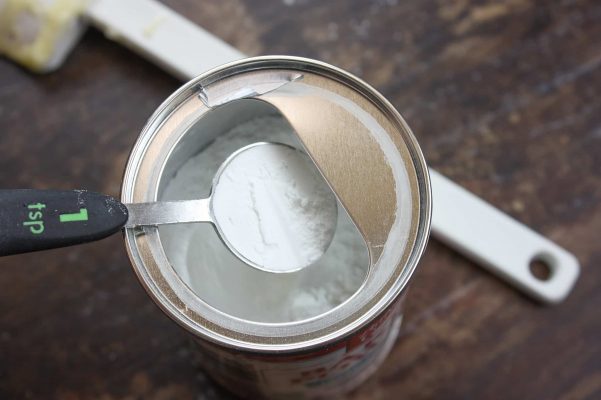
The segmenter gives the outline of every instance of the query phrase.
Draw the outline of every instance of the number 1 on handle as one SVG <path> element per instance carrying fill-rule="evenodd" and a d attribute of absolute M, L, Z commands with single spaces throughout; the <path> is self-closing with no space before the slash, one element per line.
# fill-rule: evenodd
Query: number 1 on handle
<path fill-rule="evenodd" d="M 59 219 L 61 223 L 68 222 L 88 221 L 88 213 L 86 208 L 81 208 L 79 212 L 78 213 L 64 214 L 59 215 Z"/>

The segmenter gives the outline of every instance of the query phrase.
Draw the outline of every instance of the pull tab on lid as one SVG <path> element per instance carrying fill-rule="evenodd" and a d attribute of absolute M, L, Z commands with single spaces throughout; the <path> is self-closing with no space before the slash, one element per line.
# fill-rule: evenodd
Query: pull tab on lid
<path fill-rule="evenodd" d="M 244 79 L 224 79 L 202 82 L 199 97 L 206 106 L 214 108 L 239 99 L 257 99 L 273 105 L 290 123 L 303 146 L 335 193 L 363 236 L 368 248 L 372 266 L 377 262 L 392 231 L 396 230 L 400 235 L 395 245 L 402 245 L 413 233 L 410 225 L 419 219 L 422 204 L 419 198 L 413 198 L 419 191 L 420 174 L 415 168 L 415 162 L 424 159 L 408 127 L 392 107 L 386 110 L 377 105 L 384 98 L 375 99 L 369 89 L 363 93 L 357 92 L 356 77 L 350 77 L 347 83 L 339 75 L 335 81 L 321 74 L 313 73 L 309 70 L 278 69 L 247 71 Z"/>
<path fill-rule="evenodd" d="M 350 216 L 365 240 L 370 254 L 370 264 L 374 265 L 380 257 L 392 231 L 398 236 L 394 246 L 403 246 L 413 233 L 411 226 L 419 219 L 420 207 L 424 206 L 419 198 L 419 174 L 415 167 L 415 161 L 424 159 L 409 129 L 396 112 L 378 107 L 378 102 L 385 99 L 373 99 L 373 94 L 366 90 L 364 94 L 357 91 L 357 86 L 339 79 L 333 80 L 321 74 L 291 69 L 272 69 L 245 72 L 244 78 L 224 79 L 203 82 L 198 96 L 207 107 L 216 108 L 240 99 L 257 99 L 271 104 L 287 119 L 307 152 L 337 196 L 341 204 Z"/>

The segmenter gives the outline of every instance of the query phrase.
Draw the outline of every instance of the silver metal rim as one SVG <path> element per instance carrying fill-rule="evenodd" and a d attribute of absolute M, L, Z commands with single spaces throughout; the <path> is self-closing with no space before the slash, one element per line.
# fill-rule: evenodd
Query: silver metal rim
<path fill-rule="evenodd" d="M 153 260 L 160 258 L 161 249 L 140 245 L 139 238 L 151 238 L 158 235 L 155 228 L 127 229 L 124 235 L 127 251 L 136 275 L 147 292 L 168 316 L 195 335 L 221 345 L 233 348 L 264 352 L 303 351 L 339 340 L 369 323 L 392 303 L 406 287 L 426 246 L 429 235 L 432 203 L 429 175 L 425 160 L 414 135 L 402 117 L 386 99 L 374 89 L 361 80 L 340 69 L 324 63 L 304 58 L 281 56 L 270 56 L 245 59 L 216 68 L 203 74 L 184 85 L 166 100 L 149 119 L 131 152 L 124 175 L 121 200 L 125 202 L 134 202 L 133 195 L 141 162 L 156 131 L 183 100 L 198 92 L 198 88 L 239 73 L 256 70 L 280 68 L 314 73 L 332 78 L 353 88 L 371 100 L 383 113 L 400 127 L 404 141 L 411 156 L 418 184 L 419 214 L 414 243 L 404 265 L 396 267 L 402 269 L 396 279 L 385 293 L 363 313 L 349 321 L 341 321 L 313 331 L 309 334 L 294 335 L 295 329 L 302 324 L 316 324 L 321 316 L 311 320 L 288 324 L 260 324 L 229 317 L 233 323 L 247 323 L 250 331 L 256 328 L 274 331 L 274 335 L 262 341 L 252 340 L 255 336 L 244 333 L 230 334 L 227 327 L 218 326 L 208 321 L 199 321 L 192 318 L 187 305 L 169 298 L 174 294 L 176 299 L 182 287 L 167 287 L 165 282 L 156 282 L 149 274 Z M 330 323 L 322 320 L 322 324 Z"/>

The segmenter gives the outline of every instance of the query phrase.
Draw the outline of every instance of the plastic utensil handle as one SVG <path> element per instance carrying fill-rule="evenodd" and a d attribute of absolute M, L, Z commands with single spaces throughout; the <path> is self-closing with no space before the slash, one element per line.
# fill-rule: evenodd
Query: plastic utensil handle
<path fill-rule="evenodd" d="M 120 230 L 128 220 L 128 212 L 125 206 L 117 200 L 109 196 L 81 190 L 64 191 L 46 190 L 18 189 L 16 190 L 0 190 L 0 256 L 30 252 L 73 245 L 102 239 Z"/>
<path fill-rule="evenodd" d="M 104 31 L 107 37 L 125 45 L 155 63 L 180 79 L 188 80 L 206 71 L 222 64 L 244 58 L 243 54 L 234 48 L 170 9 L 156 0 L 94 0 L 86 11 L 87 18 L 97 27 Z"/>
<path fill-rule="evenodd" d="M 430 169 L 433 195 L 432 231 L 434 236 L 482 266 L 541 301 L 551 303 L 558 303 L 568 295 L 579 274 L 579 263 L 573 255 L 556 244 L 505 214 L 435 171 Z M 547 280 L 539 280 L 530 272 L 530 263 L 535 260 L 540 260 L 549 266 L 551 274 Z"/>

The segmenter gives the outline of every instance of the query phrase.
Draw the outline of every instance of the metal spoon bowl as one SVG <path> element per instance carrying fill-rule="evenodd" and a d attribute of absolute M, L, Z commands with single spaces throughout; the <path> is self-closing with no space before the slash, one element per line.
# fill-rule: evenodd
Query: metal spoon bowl
<path fill-rule="evenodd" d="M 271 273 L 286 273 L 298 271 L 311 265 L 325 253 L 333 238 L 337 220 L 337 206 L 336 197 L 308 156 L 303 152 L 286 144 L 259 142 L 244 147 L 233 153 L 221 164 L 213 180 L 211 196 L 205 199 L 127 204 L 129 215 L 125 228 L 133 228 L 139 226 L 208 222 L 213 224 L 221 240 L 232 253 L 251 267 Z M 257 197 L 263 200 L 263 210 L 259 204 L 253 204 L 252 213 L 248 212 L 248 203 L 257 201 Z M 265 170 L 266 164 L 258 161 L 269 159 L 270 170 Z M 276 214 L 283 218 L 277 219 Z"/>

